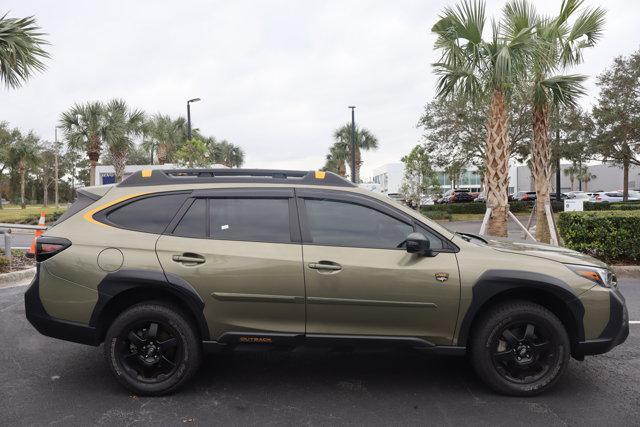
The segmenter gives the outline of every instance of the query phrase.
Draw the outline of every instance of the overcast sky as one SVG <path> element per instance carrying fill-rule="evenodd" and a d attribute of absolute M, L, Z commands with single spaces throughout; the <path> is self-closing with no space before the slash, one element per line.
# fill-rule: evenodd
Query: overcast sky
<path fill-rule="evenodd" d="M 429 64 L 439 59 L 432 49 L 434 39 L 429 30 L 444 7 L 454 1 L 401 0 L 387 1 L 160 1 L 50 1 L 2 0 L 0 13 L 15 17 L 34 15 L 47 33 L 52 57 L 47 70 L 17 90 L 0 89 L 0 119 L 26 130 L 33 129 L 45 139 L 51 139 L 60 113 L 74 103 L 122 97 L 131 105 L 152 113 L 186 115 L 186 99 L 200 96 L 203 101 L 192 106 L 193 122 L 202 132 L 240 145 L 246 152 L 246 167 L 313 169 L 322 167 L 335 128 L 351 119 L 347 105 L 356 105 L 356 121 L 379 137 L 380 150 L 364 155 L 364 177 L 376 166 L 397 161 L 420 141 L 420 132 L 415 126 L 425 103 L 433 97 L 435 81 Z M 640 47 L 640 2 L 588 0 L 587 5 L 604 5 L 608 11 L 605 36 L 597 46 L 586 53 L 584 64 L 572 71 L 590 75 L 589 94 L 582 104 L 588 105 L 597 95 L 593 79 L 619 54 L 628 54 Z M 551 14 L 559 8 L 560 1 L 535 1 L 540 11 Z M 488 14 L 499 10 L 505 2 L 489 0 Z"/>

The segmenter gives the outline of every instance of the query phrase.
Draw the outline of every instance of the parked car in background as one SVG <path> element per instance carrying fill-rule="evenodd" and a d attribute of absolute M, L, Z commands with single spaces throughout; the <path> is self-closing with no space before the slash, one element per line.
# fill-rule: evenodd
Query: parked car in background
<path fill-rule="evenodd" d="M 556 193 L 554 192 L 553 191 L 550 195 L 550 200 L 556 200 Z M 561 193 L 560 200 L 564 200 L 568 198 L 567 194 L 563 193 Z"/>
<path fill-rule="evenodd" d="M 475 199 L 470 193 L 468 189 L 456 189 L 454 190 L 448 190 L 444 195 L 441 203 L 462 203 L 471 202 Z"/>
<path fill-rule="evenodd" d="M 622 202 L 623 200 L 623 191 L 608 191 L 606 192 L 600 192 L 596 193 L 593 201 L 597 203 L 601 203 Z M 628 201 L 640 201 L 640 194 L 636 195 L 632 195 L 632 192 L 629 193 Z"/>
<path fill-rule="evenodd" d="M 486 196 L 484 191 L 479 193 L 478 192 L 478 196 L 474 199 L 474 202 L 486 202 Z"/>
<path fill-rule="evenodd" d="M 535 201 L 537 197 L 537 195 L 535 191 L 519 191 L 513 195 L 513 200 L 518 201 Z"/>
<path fill-rule="evenodd" d="M 388 197 L 400 203 L 404 203 L 404 197 L 402 194 L 398 193 L 388 193 L 387 196 Z"/>
<path fill-rule="evenodd" d="M 595 193 L 590 192 L 578 191 L 573 191 L 566 193 L 568 199 L 581 199 L 587 201 L 593 198 L 595 194 Z"/>
<path fill-rule="evenodd" d="M 421 206 L 434 205 L 435 203 L 435 201 L 433 197 L 431 196 L 422 196 L 420 203 L 421 203 Z"/>

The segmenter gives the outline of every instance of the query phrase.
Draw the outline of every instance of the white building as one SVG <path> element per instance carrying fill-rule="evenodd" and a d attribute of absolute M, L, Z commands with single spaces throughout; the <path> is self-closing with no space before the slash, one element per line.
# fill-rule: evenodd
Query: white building
<path fill-rule="evenodd" d="M 623 186 L 623 168 L 608 164 L 597 164 L 588 166 L 593 178 L 587 183 L 581 183 L 582 190 L 599 191 L 621 190 Z M 379 185 L 378 189 L 372 187 L 372 191 L 379 191 L 386 194 L 391 193 L 398 193 L 404 177 L 404 163 L 388 163 L 373 170 L 372 182 Z M 511 165 L 509 169 L 509 193 L 514 193 L 520 191 L 534 191 L 530 169 L 526 166 Z M 462 175 L 457 185 L 458 188 L 469 189 L 473 191 L 480 191 L 481 187 L 480 175 L 475 167 L 469 167 Z M 640 189 L 640 167 L 632 166 L 629 172 L 629 189 Z M 566 192 L 572 190 L 570 177 L 564 173 L 564 169 L 570 168 L 570 164 L 562 164 L 560 168 L 563 172 L 561 176 L 561 191 Z M 438 171 L 438 178 L 442 193 L 452 188 L 449 177 L 442 171 Z M 574 178 L 573 190 L 578 190 L 580 186 L 578 180 Z M 555 174 L 551 179 L 552 188 L 555 192 Z"/>
<path fill-rule="evenodd" d="M 399 193 L 404 175 L 404 163 L 388 163 L 373 170 L 372 182 L 379 186 L 376 190 L 384 194 L 395 193 Z"/>
<path fill-rule="evenodd" d="M 112 184 L 115 183 L 115 168 L 111 165 L 98 165 L 96 168 L 96 185 Z M 176 169 L 181 168 L 174 164 L 165 164 L 163 165 L 127 165 L 125 168 L 123 179 L 136 172 L 145 169 Z M 215 164 L 210 167 L 213 168 L 226 168 L 228 167 L 220 164 Z"/>

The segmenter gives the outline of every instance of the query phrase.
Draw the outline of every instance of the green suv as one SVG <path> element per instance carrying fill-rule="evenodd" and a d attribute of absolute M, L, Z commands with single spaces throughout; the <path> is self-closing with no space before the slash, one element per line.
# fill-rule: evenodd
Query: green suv
<path fill-rule="evenodd" d="M 585 355 L 604 353 L 623 342 L 628 334 L 628 314 L 614 275 L 602 262 L 571 250 L 543 245 L 490 240 L 474 235 L 453 232 L 388 198 L 362 189 L 330 172 L 239 169 L 142 170 L 115 186 L 84 187 L 69 210 L 36 242 L 37 273 L 25 296 L 26 316 L 37 330 L 47 336 L 97 346 L 104 342 L 104 356 L 115 377 L 127 388 L 139 394 L 156 395 L 176 390 L 196 374 L 203 353 L 239 348 L 289 349 L 300 346 L 352 347 L 369 346 L 407 347 L 434 354 L 468 355 L 478 375 L 495 391 L 512 395 L 532 395 L 553 387 L 567 367 L 570 356 L 581 361 Z"/>

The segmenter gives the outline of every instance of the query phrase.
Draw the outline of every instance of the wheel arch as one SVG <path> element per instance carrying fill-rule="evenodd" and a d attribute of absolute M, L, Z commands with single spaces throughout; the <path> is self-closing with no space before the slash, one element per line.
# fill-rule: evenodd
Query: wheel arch
<path fill-rule="evenodd" d="M 496 305 L 509 300 L 519 299 L 534 302 L 548 309 L 558 317 L 563 324 L 569 335 L 573 354 L 578 342 L 584 339 L 584 329 L 583 325 L 584 307 L 580 301 L 567 284 L 554 277 L 539 273 L 534 273 L 504 270 L 495 270 L 484 273 L 473 287 L 472 301 L 461 323 L 460 329 L 457 340 L 458 346 L 467 346 L 474 327 L 483 314 Z"/>
<path fill-rule="evenodd" d="M 204 303 L 199 295 L 190 284 L 177 276 L 171 275 L 166 275 L 162 272 L 145 270 L 121 270 L 115 273 L 108 274 L 98 286 L 98 300 L 92 314 L 89 325 L 95 327 L 98 342 L 102 342 L 108 328 L 116 317 L 126 309 L 140 302 L 156 300 L 164 301 L 178 306 L 190 319 L 197 328 L 198 336 L 203 340 L 209 340 L 209 332 L 207 323 L 203 313 Z"/>

